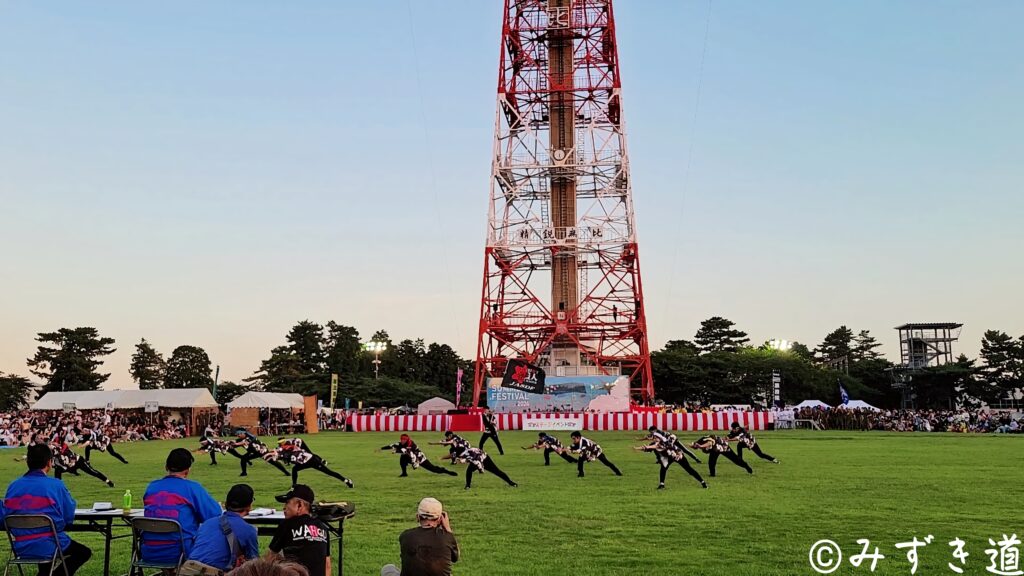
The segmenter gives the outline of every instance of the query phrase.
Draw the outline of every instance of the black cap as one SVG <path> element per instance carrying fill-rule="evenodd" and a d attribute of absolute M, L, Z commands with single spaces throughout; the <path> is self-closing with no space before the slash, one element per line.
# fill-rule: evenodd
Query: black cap
<path fill-rule="evenodd" d="M 539 437 L 543 437 L 547 434 L 546 433 L 542 431 L 543 432 L 539 432 L 538 435 Z"/>
<path fill-rule="evenodd" d="M 648 429 L 648 431 L 653 432 L 658 429 L 657 428 L 655 425 L 651 425 Z"/>
<path fill-rule="evenodd" d="M 577 431 L 573 431 L 571 434 L 571 437 L 580 437 L 582 436 L 581 432 Z"/>
<path fill-rule="evenodd" d="M 454 433 L 451 431 L 445 431 L 444 436 L 446 437 L 450 437 L 454 436 Z"/>
<path fill-rule="evenodd" d="M 254 500 L 254 492 L 251 486 L 244 484 L 235 484 L 228 492 L 225 504 L 228 509 L 242 509 L 251 505 Z"/>
<path fill-rule="evenodd" d="M 737 422 L 732 422 L 731 424 L 731 428 L 739 428 L 740 426 L 741 425 Z"/>
<path fill-rule="evenodd" d="M 312 504 L 315 498 L 313 490 L 308 485 L 296 484 L 290 488 L 288 492 L 275 497 L 276 501 L 282 503 L 286 503 L 293 498 L 298 498 Z"/>
<path fill-rule="evenodd" d="M 189 469 L 194 461 L 192 453 L 187 448 L 176 448 L 169 453 L 166 462 L 166 469 L 170 472 L 182 472 Z"/>

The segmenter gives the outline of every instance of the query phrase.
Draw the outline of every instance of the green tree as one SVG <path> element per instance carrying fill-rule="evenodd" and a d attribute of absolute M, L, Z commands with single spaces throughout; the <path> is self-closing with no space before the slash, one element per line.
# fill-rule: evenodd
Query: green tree
<path fill-rule="evenodd" d="M 982 378 L 999 389 L 1001 396 L 1013 391 L 1024 387 L 1024 336 L 1016 340 L 1004 332 L 992 330 L 984 332 L 980 354 L 983 365 L 979 371 Z"/>
<path fill-rule="evenodd" d="M 232 401 L 238 397 L 250 391 L 249 387 L 241 385 L 231 381 L 225 381 L 217 387 L 217 396 L 216 400 L 218 404 L 223 405 L 229 404 Z"/>
<path fill-rule="evenodd" d="M 299 392 L 296 388 L 296 384 L 301 378 L 302 373 L 301 364 L 298 358 L 288 346 L 278 346 L 271 351 L 271 357 L 261 362 L 260 368 L 253 376 L 243 379 L 243 382 L 249 383 L 259 390 L 281 392 Z"/>
<path fill-rule="evenodd" d="M 814 361 L 814 356 L 813 352 L 805 344 L 798 342 L 793 342 L 791 347 L 790 352 L 808 361 Z"/>
<path fill-rule="evenodd" d="M 439 394 L 447 394 L 454 395 L 457 372 L 460 368 L 464 370 L 463 384 L 473 381 L 470 362 L 462 358 L 448 344 L 431 343 L 427 348 L 423 361 L 424 371 L 422 383 L 437 389 Z"/>
<path fill-rule="evenodd" d="M 852 361 L 856 362 L 863 360 L 878 360 L 882 355 L 874 350 L 882 345 L 877 342 L 875 338 L 870 335 L 868 330 L 861 330 L 854 339 L 852 348 L 850 353 Z"/>
<path fill-rule="evenodd" d="M 679 352 L 695 356 L 700 353 L 700 348 L 692 342 L 688 340 L 670 340 L 664 346 L 663 351 L 668 352 Z"/>
<path fill-rule="evenodd" d="M 199 347 L 187 345 L 183 345 L 174 349 L 167 363 L 165 374 L 164 388 L 172 389 L 205 387 L 212 390 L 213 384 L 211 362 L 205 350 Z"/>
<path fill-rule="evenodd" d="M 34 356 L 26 361 L 32 373 L 45 381 L 43 392 L 58 391 L 78 391 L 97 390 L 111 375 L 96 372 L 103 362 L 101 358 L 114 352 L 114 339 L 100 337 L 97 330 L 91 327 L 79 327 L 74 329 L 62 328 L 55 332 L 38 334 L 36 340 L 44 345 L 39 346 Z"/>
<path fill-rule="evenodd" d="M 326 365 L 326 357 L 324 351 L 323 327 L 318 324 L 305 320 L 292 327 L 287 336 L 288 347 L 295 355 L 305 379 L 314 379 L 322 378 L 325 373 Z"/>
<path fill-rule="evenodd" d="M 130 372 L 134 381 L 138 384 L 140 390 L 161 388 L 165 377 L 166 363 L 162 355 L 158 352 L 143 338 L 140 343 L 136 345 L 136 350 L 132 357 Z"/>
<path fill-rule="evenodd" d="M 0 411 L 11 411 L 24 409 L 28 406 L 35 387 L 27 378 L 12 374 L 5 374 L 0 371 Z"/>
<path fill-rule="evenodd" d="M 331 320 L 327 325 L 327 334 L 325 340 L 325 351 L 328 373 L 338 374 L 340 382 L 345 382 L 356 379 L 362 375 L 361 370 L 362 346 L 358 330 L 353 327 L 338 324 Z"/>
<path fill-rule="evenodd" d="M 716 316 L 702 322 L 700 327 L 693 340 L 703 353 L 718 352 L 735 352 L 750 341 L 746 333 L 733 328 L 735 324 L 731 320 Z"/>
<path fill-rule="evenodd" d="M 853 344 L 853 332 L 844 325 L 835 330 L 827 335 L 821 344 L 815 349 L 815 353 L 821 361 L 832 365 L 837 365 L 842 362 L 849 362 Z"/>
<path fill-rule="evenodd" d="M 986 384 L 977 382 L 974 361 L 961 354 L 955 362 L 923 368 L 914 373 L 912 381 L 916 408 L 952 409 L 959 405 L 977 405 L 977 395 L 992 397 L 985 389 Z"/>

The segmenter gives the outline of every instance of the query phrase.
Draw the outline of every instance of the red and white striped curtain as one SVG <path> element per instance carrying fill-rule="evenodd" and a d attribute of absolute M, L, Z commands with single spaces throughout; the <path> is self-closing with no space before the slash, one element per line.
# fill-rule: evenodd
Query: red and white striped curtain
<path fill-rule="evenodd" d="M 357 432 L 370 431 L 443 431 L 448 428 L 448 416 L 444 415 L 351 415 L 347 422 L 352 425 L 352 430 Z"/>
<path fill-rule="evenodd" d="M 524 420 L 538 418 L 582 418 L 584 430 L 614 431 L 619 430 L 645 430 L 653 425 L 663 430 L 692 431 L 720 431 L 729 429 L 732 422 L 737 422 L 745 428 L 752 430 L 765 430 L 774 419 L 772 412 L 731 412 L 670 414 L 632 412 L 628 413 L 533 413 L 495 414 L 498 428 L 504 430 L 522 430 Z M 351 415 L 348 420 L 354 431 L 445 431 L 449 425 L 449 417 L 445 415 Z"/>

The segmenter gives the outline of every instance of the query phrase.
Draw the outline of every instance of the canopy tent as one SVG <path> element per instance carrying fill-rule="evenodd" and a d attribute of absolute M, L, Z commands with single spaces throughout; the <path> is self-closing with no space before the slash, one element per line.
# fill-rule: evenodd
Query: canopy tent
<path fill-rule="evenodd" d="M 851 400 L 843 407 L 850 409 L 866 409 L 876 411 L 880 411 L 880 409 L 869 404 L 861 400 Z"/>
<path fill-rule="evenodd" d="M 417 414 L 421 415 L 438 414 L 445 414 L 448 410 L 452 410 L 456 408 L 455 404 L 441 397 L 433 397 L 419 404 L 417 408 Z"/>
<path fill-rule="evenodd" d="M 187 388 L 185 389 L 136 390 L 110 390 L 59 392 L 50 392 L 41 397 L 32 407 L 33 410 L 61 410 L 65 404 L 73 404 L 77 410 L 105 409 L 109 406 L 114 409 L 144 409 L 147 402 L 156 402 L 160 408 L 217 408 L 217 404 L 207 388 Z"/>
<path fill-rule="evenodd" d="M 793 407 L 796 409 L 805 408 L 829 408 L 832 407 L 819 400 L 806 400 Z"/>
<path fill-rule="evenodd" d="M 304 408 L 304 401 L 302 395 L 295 393 L 251 392 L 247 392 L 234 400 L 227 405 L 231 409 L 242 408 L 299 409 Z"/>

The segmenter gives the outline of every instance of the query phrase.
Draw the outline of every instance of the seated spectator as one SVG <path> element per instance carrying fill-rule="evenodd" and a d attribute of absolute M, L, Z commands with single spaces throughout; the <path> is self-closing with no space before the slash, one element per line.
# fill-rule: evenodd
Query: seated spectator
<path fill-rule="evenodd" d="M 326 576 L 331 572 L 330 541 L 329 528 L 319 520 L 311 516 L 311 511 L 314 500 L 314 492 L 308 485 L 296 484 L 287 493 L 275 497 L 277 501 L 285 504 L 284 511 L 285 520 L 280 524 L 270 544 L 265 558 L 269 560 L 284 560 L 296 562 L 304 566 L 308 570 L 309 576 Z"/>
<path fill-rule="evenodd" d="M 199 483 L 187 479 L 194 459 L 190 451 L 184 448 L 176 448 L 169 453 L 166 462 L 167 476 L 149 483 L 144 496 L 144 516 L 150 518 L 160 518 L 176 520 L 181 526 L 186 558 L 191 553 L 200 524 L 210 519 L 219 517 L 222 513 L 220 506 Z M 148 562 L 161 563 L 173 563 L 179 559 L 179 536 L 172 535 L 144 533 L 141 548 L 142 558 Z"/>
<path fill-rule="evenodd" d="M 439 501 L 433 498 L 424 498 L 419 504 L 416 517 L 419 526 L 407 530 L 400 535 L 399 541 L 402 567 L 400 571 L 395 565 L 390 564 L 383 567 L 380 576 L 451 576 L 451 565 L 458 561 L 460 553 L 459 546 L 451 529 L 448 515 Z"/>
<path fill-rule="evenodd" d="M 64 529 L 74 521 L 76 502 L 62 481 L 46 476 L 52 467 L 52 452 L 46 444 L 36 444 L 28 447 L 26 457 L 28 472 L 10 484 L 0 510 L 0 520 L 14 514 L 42 514 L 51 518 L 57 531 L 57 539 L 64 557 L 64 568 L 69 576 L 73 576 L 79 568 L 91 558 L 91 549 L 70 539 Z M 20 557 L 35 558 L 51 558 L 55 551 L 55 545 L 48 528 L 23 530 L 19 529 L 12 530 L 15 551 Z M 39 567 L 39 574 L 49 574 L 51 566 L 47 563 Z M 57 573 L 64 572 L 58 568 Z"/>
<path fill-rule="evenodd" d="M 195 545 L 187 558 L 224 571 L 233 569 L 248 560 L 259 558 L 259 549 L 258 536 L 256 527 L 246 522 L 243 518 L 251 511 L 254 498 L 254 490 L 248 484 L 237 484 L 229 490 L 225 503 L 226 511 L 220 516 L 206 520 L 200 526 L 197 532 Z"/>

